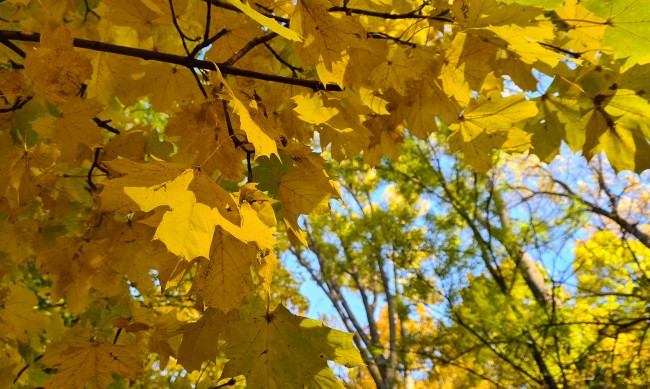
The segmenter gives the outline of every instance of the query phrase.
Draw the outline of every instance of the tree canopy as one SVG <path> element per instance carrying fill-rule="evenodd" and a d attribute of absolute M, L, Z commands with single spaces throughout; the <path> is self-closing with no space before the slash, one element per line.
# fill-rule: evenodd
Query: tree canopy
<path fill-rule="evenodd" d="M 374 354 L 365 352 L 357 337 L 303 316 L 305 301 L 296 291 L 299 283 L 277 263 L 278 249 L 303 250 L 314 245 L 300 221 L 307 215 L 329 213 L 329 200 L 341 198 L 340 188 L 328 171 L 328 163 L 360 159 L 372 166 L 398 157 L 411 137 L 427 140 L 433 133 L 483 179 L 502 152 L 530 152 L 548 163 L 564 144 L 590 160 L 603 151 L 615 170 L 643 171 L 650 168 L 650 76 L 650 9 L 640 0 L 460 0 L 454 1 L 318 0 L 241 2 L 237 0 L 1 0 L 0 5 L 0 299 L 0 386 L 36 387 L 154 387 L 197 383 L 203 387 L 246 384 L 251 387 L 342 387 L 330 363 L 351 367 L 368 365 Z M 503 230 L 501 248 L 526 263 L 526 252 Z M 643 243 L 644 232 L 622 217 L 610 219 Z M 532 264 L 521 272 L 530 288 L 542 276 Z M 532 297 L 552 306 L 554 296 L 542 287 Z M 626 252 L 620 256 L 623 268 L 637 254 Z M 508 231 L 508 216 L 502 212 L 499 227 Z M 566 186 L 563 195 L 581 197 Z M 477 221 L 492 229 L 489 218 Z M 543 381 L 555 371 L 541 373 Z M 592 255 L 585 243 L 584 257 Z M 457 207 L 473 209 L 463 201 Z"/>
<path fill-rule="evenodd" d="M 309 217 L 306 223 L 310 251 L 295 246 L 284 259 L 287 265 L 313 280 L 331 303 L 329 310 L 321 308 L 331 322 L 359 335 L 355 338 L 367 367 L 348 375 L 354 387 L 450 388 L 567 387 L 641 386 L 650 379 L 648 331 L 650 327 L 647 256 L 650 252 L 648 198 L 650 179 L 632 174 L 616 175 L 601 156 L 588 165 L 567 151 L 549 166 L 539 162 L 534 156 L 504 158 L 485 176 L 475 174 L 433 136 L 428 142 L 406 140 L 401 158 L 370 167 L 357 159 L 333 166 L 342 183 L 341 194 L 346 201 L 327 215 Z"/>

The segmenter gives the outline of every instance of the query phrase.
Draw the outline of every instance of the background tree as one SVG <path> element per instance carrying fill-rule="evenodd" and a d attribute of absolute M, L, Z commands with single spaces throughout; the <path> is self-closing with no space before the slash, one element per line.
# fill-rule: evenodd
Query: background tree
<path fill-rule="evenodd" d="M 292 255 L 329 297 L 345 328 L 358 334 L 356 340 L 368 366 L 368 372 L 354 375 L 357 385 L 373 387 L 367 376 L 379 387 L 438 387 L 508 387 L 512 386 L 571 387 L 613 385 L 639 385 L 648 380 L 649 369 L 643 358 L 650 350 L 645 338 L 650 324 L 646 309 L 648 302 L 645 235 L 648 224 L 647 181 L 633 174 L 617 177 L 601 158 L 588 166 L 573 157 L 555 162 L 549 167 L 530 157 L 505 160 L 487 176 L 477 175 L 432 139 L 429 143 L 408 141 L 398 161 L 386 161 L 372 170 L 357 160 L 337 167 L 347 205 L 335 208 L 332 215 L 309 219 L 309 252 L 293 249 Z M 392 376 L 384 372 L 392 369 L 400 373 Z"/>
<path fill-rule="evenodd" d="M 643 2 L 631 0 L 536 1 L 532 0 L 385 1 L 371 0 L 332 2 L 321 0 L 240 2 L 235 0 L 0 0 L 0 320 L 1 326 L 0 383 L 26 387 L 81 387 L 186 385 L 187 381 L 205 387 L 236 384 L 257 387 L 342 386 L 328 362 L 351 366 L 368 364 L 388 387 L 413 368 L 399 343 L 407 341 L 395 319 L 405 315 L 400 279 L 405 260 L 420 261 L 406 250 L 405 240 L 420 238 L 392 229 L 404 241 L 382 248 L 375 264 L 359 272 L 377 270 L 386 300 L 389 352 L 376 352 L 374 342 L 354 344 L 353 337 L 300 315 L 305 303 L 290 289 L 297 284 L 276 263 L 277 236 L 284 233 L 295 248 L 310 244 L 299 222 L 301 215 L 328 213 L 330 200 L 341 195 L 326 170 L 324 157 L 340 162 L 363 155 L 364 162 L 378 164 L 386 157 L 396 158 L 407 133 L 424 140 L 439 129 L 449 128 L 444 141 L 480 174 L 492 167 L 492 149 L 519 153 L 531 149 L 546 161 L 556 154 L 562 141 L 590 159 L 603 150 L 615 169 L 641 171 L 650 167 L 648 136 L 648 12 Z M 477 239 L 479 252 L 505 254 L 517 260 L 481 257 L 502 295 L 523 274 L 522 292 L 546 310 L 557 306 L 555 289 L 532 264 L 533 254 L 509 233 L 519 228 L 505 209 L 508 191 L 488 181 L 489 207 L 468 202 L 463 191 L 451 204 L 463 224 L 477 228 L 461 237 Z M 545 340 L 529 329 L 520 342 L 533 361 L 519 369 L 502 359 L 504 366 L 552 386 L 556 367 L 544 355 Z M 621 208 L 590 202 L 615 215 L 622 224 Z M 424 184 L 456 185 L 435 179 Z M 575 194 L 554 187 L 569 198 Z"/>

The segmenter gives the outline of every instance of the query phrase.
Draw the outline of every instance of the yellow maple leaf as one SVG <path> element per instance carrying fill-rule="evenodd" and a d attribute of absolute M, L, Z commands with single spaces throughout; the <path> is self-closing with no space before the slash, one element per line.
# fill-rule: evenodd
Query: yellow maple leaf
<path fill-rule="evenodd" d="M 298 2 L 292 17 L 292 29 L 305 38 L 303 42 L 296 44 L 296 50 L 303 62 L 315 64 L 320 78 L 324 83 L 333 82 L 343 86 L 344 73 L 349 57 L 345 52 L 351 47 L 362 45 L 366 38 L 366 31 L 356 17 L 332 14 L 327 11 L 331 4 L 325 0 L 306 0 Z"/>
<path fill-rule="evenodd" d="M 201 296 L 205 305 L 215 308 L 227 313 L 231 310 L 239 307 L 244 297 L 253 292 L 254 288 L 251 272 L 251 267 L 256 258 L 257 250 L 254 244 L 245 244 L 219 228 L 216 232 L 209 258 L 201 260 L 191 289 Z"/>
<path fill-rule="evenodd" d="M 204 99 L 191 71 L 186 67 L 157 62 L 144 65 L 141 69 L 144 73 L 141 77 L 133 81 L 132 90 L 143 91 L 143 95 L 150 95 L 149 99 L 153 108 L 159 111 L 165 111 L 174 108 L 176 104 L 187 104 L 191 103 L 195 100 Z"/>
<path fill-rule="evenodd" d="M 429 70 L 426 62 L 417 57 L 410 55 L 413 49 L 397 46 L 389 51 L 388 58 L 372 70 L 368 76 L 368 80 L 375 89 L 384 91 L 391 87 L 402 96 L 407 96 L 408 92 L 407 84 L 412 81 L 421 79 L 425 73 Z"/>
<path fill-rule="evenodd" d="M 260 220 L 255 210 L 247 203 L 238 206 L 231 195 L 217 184 L 197 167 L 159 162 L 140 163 L 120 159 L 106 163 L 108 167 L 128 175 L 105 182 L 101 197 L 103 210 L 126 213 L 140 210 L 148 212 L 160 207 L 168 207 L 167 211 L 161 208 L 148 219 L 142 221 L 157 228 L 154 237 L 164 243 L 171 252 L 188 261 L 198 257 L 208 258 L 215 229 L 219 226 L 242 242 L 255 242 L 261 250 L 271 250 L 275 242 L 272 229 Z"/>
<path fill-rule="evenodd" d="M 240 205 L 244 202 L 247 202 L 257 213 L 258 218 L 269 227 L 274 227 L 277 223 L 275 212 L 272 207 L 272 204 L 277 203 L 277 201 L 269 197 L 261 191 L 257 189 L 255 183 L 250 183 L 241 187 L 239 194 L 235 194 Z"/>
<path fill-rule="evenodd" d="M 120 295 L 127 290 L 126 286 L 123 282 L 123 274 L 118 273 L 111 269 L 107 260 L 106 253 L 109 245 L 108 240 L 93 240 L 89 241 L 78 238 L 71 238 L 63 237 L 58 239 L 56 245 L 46 252 L 40 259 L 42 270 L 48 273 L 52 281 L 51 296 L 52 301 L 57 301 L 66 296 L 67 306 L 71 312 L 78 314 L 86 308 L 90 299 L 90 291 L 94 289 L 106 296 L 113 296 Z"/>
<path fill-rule="evenodd" d="M 33 52 L 28 52 L 25 61 L 25 75 L 31 82 L 36 92 L 47 99 L 55 103 L 62 103 L 79 94 L 83 83 L 91 77 L 93 71 L 90 60 L 77 53 L 73 48 L 73 35 L 62 25 L 52 33 L 44 32 L 41 36 L 41 46 Z"/>
<path fill-rule="evenodd" d="M 116 25 L 121 25 L 128 26 L 143 33 L 148 32 L 153 22 L 164 15 L 163 9 L 153 1 L 146 0 L 142 1 L 125 2 L 120 0 L 106 0 L 101 3 L 107 6 L 108 11 L 104 16 L 107 20 Z"/>
<path fill-rule="evenodd" d="M 20 341 L 27 344 L 29 343 L 29 334 L 39 335 L 46 326 L 46 315 L 33 309 L 38 305 L 38 300 L 32 291 L 26 287 L 19 284 L 13 284 L 9 289 L 7 295 L 3 298 L 0 292 L 0 334 L 0 338 L 4 338 L 4 334 L 12 334 Z"/>
<path fill-rule="evenodd" d="M 80 144 L 92 149 L 103 145 L 104 135 L 104 130 L 97 126 L 93 120 L 98 113 L 102 111 L 103 107 L 101 103 L 94 99 L 88 100 L 76 99 L 71 99 L 62 106 L 61 111 L 61 115 L 53 122 L 52 141 L 60 147 L 62 158 L 69 159 L 76 159 L 79 153 L 77 149 Z"/>
<path fill-rule="evenodd" d="M 268 291 L 270 291 L 270 288 L 273 277 L 273 274 L 279 262 L 278 258 L 276 256 L 274 251 L 269 251 L 267 255 L 259 255 L 258 260 L 254 262 L 254 267 L 258 276 L 262 283 L 262 286 Z"/>
<path fill-rule="evenodd" d="M 172 180 L 155 187 L 124 187 L 124 192 L 139 206 L 142 211 L 148 212 L 160 206 L 169 206 L 169 211 L 165 212 L 156 230 L 154 238 L 163 242 L 171 252 L 186 260 L 191 260 L 199 256 L 208 257 L 213 234 L 217 225 L 221 225 L 232 222 L 225 219 L 217 209 L 198 202 L 194 193 L 187 189 L 194 178 L 194 170 L 190 168 Z"/>
<path fill-rule="evenodd" d="M 199 320 L 195 322 L 187 324 L 183 329 L 183 338 L 178 350 L 178 361 L 189 372 L 201 369 L 202 362 L 215 360 L 220 349 L 219 338 L 228 323 L 225 315 L 219 310 L 212 308 L 208 308 Z"/>
<path fill-rule="evenodd" d="M 257 22 L 264 27 L 271 31 L 272 31 L 285 38 L 294 41 L 300 41 L 302 40 L 299 34 L 288 28 L 283 26 L 273 19 L 270 18 L 263 15 L 251 8 L 248 4 L 235 0 L 225 0 L 229 3 Z"/>
<path fill-rule="evenodd" d="M 296 245 L 300 243 L 306 246 L 306 241 L 298 223 L 298 218 L 300 214 L 321 214 L 329 211 L 329 200 L 332 198 L 339 198 L 340 194 L 324 170 L 313 166 L 301 166 L 296 170 L 290 172 L 281 178 L 279 186 L 279 192 L 281 203 L 282 214 L 286 224 L 289 238 L 292 244 Z"/>
<path fill-rule="evenodd" d="M 9 108 L 15 104 L 16 100 L 24 95 L 25 91 L 25 81 L 22 73 L 16 70 L 10 70 L 0 69 L 0 108 Z"/>
<path fill-rule="evenodd" d="M 279 157 L 275 140 L 274 139 L 278 131 L 274 129 L 270 120 L 258 108 L 256 101 L 245 97 L 242 93 L 233 91 L 221 73 L 217 71 L 219 80 L 230 98 L 229 105 L 239 117 L 241 128 L 246 134 L 248 140 L 255 148 L 255 160 L 261 156 L 265 156 L 269 157 L 274 154 Z"/>
<path fill-rule="evenodd" d="M 82 388 L 88 385 L 94 388 L 107 388 L 113 381 L 112 375 L 116 374 L 127 379 L 137 379 L 143 371 L 143 360 L 144 356 L 142 350 L 136 346 L 120 345 L 102 342 L 74 342 L 59 352 L 51 352 L 52 348 L 48 348 L 42 360 L 43 365 L 57 369 L 56 373 L 45 382 L 44 388 L 61 388 L 65 387 L 76 388 Z"/>
<path fill-rule="evenodd" d="M 451 133 L 449 140 L 452 150 L 463 149 L 465 161 L 479 171 L 486 172 L 491 164 L 490 152 L 494 149 L 506 149 L 510 152 L 523 151 L 530 146 L 530 135 L 515 126 L 523 120 L 533 117 L 537 114 L 537 108 L 535 103 L 526 99 L 524 95 L 518 95 L 502 98 L 497 90 L 478 100 L 473 100 L 460 118 L 460 121 L 450 126 Z"/>
<path fill-rule="evenodd" d="M 516 24 L 523 25 L 530 24 L 533 19 L 542 14 L 543 10 L 542 8 L 513 4 L 507 6 L 501 5 L 495 0 L 458 0 L 453 3 L 451 8 L 454 14 L 457 18 L 457 22 L 463 27 L 470 28 L 486 27 L 492 25 L 509 25 Z"/>
<path fill-rule="evenodd" d="M 13 207 L 27 207 L 32 205 L 40 195 L 42 198 L 55 197 L 57 192 L 53 175 L 59 170 L 55 163 L 60 154 L 58 149 L 51 145 L 41 143 L 25 151 L 15 147 L 4 151 L 5 163 L 0 169 L 0 186 L 5 188 L 4 195 Z"/>
<path fill-rule="evenodd" d="M 339 110 L 335 107 L 324 107 L 323 96 L 319 93 L 311 95 L 306 95 L 302 94 L 294 96 L 291 98 L 296 105 L 293 110 L 297 113 L 299 118 L 303 121 L 312 124 L 321 124 L 327 122 L 339 113 Z"/>

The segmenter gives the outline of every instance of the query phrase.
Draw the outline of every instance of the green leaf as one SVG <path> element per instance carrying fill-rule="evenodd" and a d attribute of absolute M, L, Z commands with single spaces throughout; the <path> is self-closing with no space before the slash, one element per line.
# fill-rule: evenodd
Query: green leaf
<path fill-rule="evenodd" d="M 352 340 L 353 334 L 331 329 L 314 320 L 294 315 L 280 304 L 275 310 L 263 316 L 244 319 L 236 324 L 236 334 L 233 340 L 229 342 L 224 351 L 230 358 L 223 371 L 221 379 L 245 375 L 247 387 L 258 388 L 345 388 L 326 363 L 329 360 L 348 367 L 360 366 L 364 363 Z"/>

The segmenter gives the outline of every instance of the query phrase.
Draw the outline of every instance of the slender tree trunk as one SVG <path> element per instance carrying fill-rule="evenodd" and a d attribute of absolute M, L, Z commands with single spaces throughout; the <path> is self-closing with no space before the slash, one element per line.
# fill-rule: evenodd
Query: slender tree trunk
<path fill-rule="evenodd" d="M 545 306 L 553 304 L 559 305 L 559 301 L 555 299 L 552 291 L 544 279 L 535 261 L 516 240 L 509 215 L 505 204 L 499 191 L 490 185 L 494 202 L 498 212 L 501 225 L 500 231 L 494 235 L 499 242 L 503 245 L 514 260 L 528 287 L 537 300 Z M 487 228 L 492 229 L 493 227 L 484 216 L 480 218 Z"/>
<path fill-rule="evenodd" d="M 397 361 L 396 339 L 397 329 L 397 323 L 398 319 L 397 315 L 395 295 L 390 290 L 390 281 L 385 268 L 385 261 L 380 253 L 378 260 L 378 266 L 383 287 L 387 302 L 389 333 L 389 339 L 388 356 L 385 361 L 384 370 L 384 382 L 388 388 L 392 388 L 395 383 L 395 376 Z"/>

